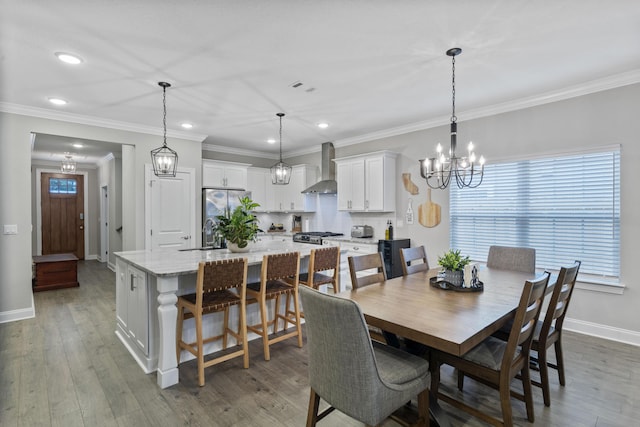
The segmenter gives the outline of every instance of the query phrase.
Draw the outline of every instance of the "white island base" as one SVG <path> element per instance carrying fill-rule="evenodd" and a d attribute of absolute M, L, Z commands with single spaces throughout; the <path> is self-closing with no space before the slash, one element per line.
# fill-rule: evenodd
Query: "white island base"
<path fill-rule="evenodd" d="M 310 252 L 315 245 L 278 241 L 269 241 L 256 243 L 249 253 L 239 254 L 224 250 L 202 251 L 181 251 L 173 250 L 116 252 L 116 334 L 146 374 L 157 371 L 157 383 L 162 389 L 178 383 L 179 379 L 176 355 L 176 346 L 177 296 L 195 291 L 198 262 L 242 257 L 246 257 L 249 263 L 248 282 L 259 282 L 262 259 L 265 254 L 298 251 L 301 256 L 301 271 L 306 271 Z M 205 336 L 217 334 L 222 330 L 222 313 L 207 315 L 203 328 Z M 192 318 L 184 322 L 183 337 L 184 341 L 195 341 L 195 325 Z M 258 303 L 247 307 L 247 324 L 254 324 L 260 321 Z M 217 341 L 205 346 L 205 353 L 209 354 L 222 349 L 221 342 Z M 230 312 L 231 328 L 237 328 L 238 318 L 237 306 Z M 189 352 L 183 351 L 181 357 L 182 362 L 194 358 Z M 249 340 L 259 336 L 250 333 Z"/>

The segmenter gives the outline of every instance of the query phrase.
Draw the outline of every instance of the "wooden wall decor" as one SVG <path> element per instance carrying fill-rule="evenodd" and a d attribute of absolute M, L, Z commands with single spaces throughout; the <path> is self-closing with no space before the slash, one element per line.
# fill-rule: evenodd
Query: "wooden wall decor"
<path fill-rule="evenodd" d="M 418 217 L 420 224 L 427 228 L 431 228 L 436 226 L 440 223 L 441 219 L 441 206 L 431 201 L 431 188 L 427 188 L 427 199 L 425 203 L 419 205 L 418 213 Z"/>

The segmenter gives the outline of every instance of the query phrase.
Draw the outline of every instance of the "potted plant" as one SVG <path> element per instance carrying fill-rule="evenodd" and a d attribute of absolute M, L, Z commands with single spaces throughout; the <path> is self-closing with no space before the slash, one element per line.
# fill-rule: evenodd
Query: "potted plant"
<path fill-rule="evenodd" d="M 248 245 L 249 241 L 255 241 L 258 232 L 261 231 L 258 226 L 259 219 L 251 212 L 260 205 L 247 196 L 239 198 L 240 204 L 233 211 L 229 211 L 222 215 L 216 217 L 218 224 L 215 231 L 226 240 L 228 248 L 233 252 L 246 252 L 249 250 Z"/>
<path fill-rule="evenodd" d="M 462 286 L 464 282 L 464 267 L 471 262 L 468 256 L 464 257 L 460 255 L 460 250 L 455 250 L 451 249 L 438 258 L 438 264 L 443 267 L 443 271 L 438 275 L 445 281 L 455 286 Z"/>

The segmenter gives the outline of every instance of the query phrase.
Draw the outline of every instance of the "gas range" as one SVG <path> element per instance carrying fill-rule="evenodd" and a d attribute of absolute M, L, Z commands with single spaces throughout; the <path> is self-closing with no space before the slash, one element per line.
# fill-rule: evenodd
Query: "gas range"
<path fill-rule="evenodd" d="M 297 233 L 293 235 L 293 242 L 307 243 L 321 245 L 322 243 L 322 238 L 327 237 L 339 236 L 343 236 L 343 233 L 323 232 L 300 232 L 302 233 Z"/>

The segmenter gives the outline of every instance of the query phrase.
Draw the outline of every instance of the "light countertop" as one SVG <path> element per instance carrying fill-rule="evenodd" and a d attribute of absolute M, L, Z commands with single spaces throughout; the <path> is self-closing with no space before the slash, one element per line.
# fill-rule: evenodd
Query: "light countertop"
<path fill-rule="evenodd" d="M 312 249 L 320 247 L 315 245 L 290 241 L 265 241 L 250 244 L 250 251 L 246 253 L 234 253 L 226 249 L 220 249 L 204 251 L 199 250 L 181 251 L 174 249 L 164 249 L 151 251 L 143 250 L 136 251 L 116 252 L 115 256 L 122 259 L 140 269 L 157 276 L 171 276 L 197 273 L 199 261 L 211 261 L 247 257 L 249 265 L 257 265 L 262 263 L 263 256 L 270 253 L 299 252 L 301 257 L 309 256 Z"/>

